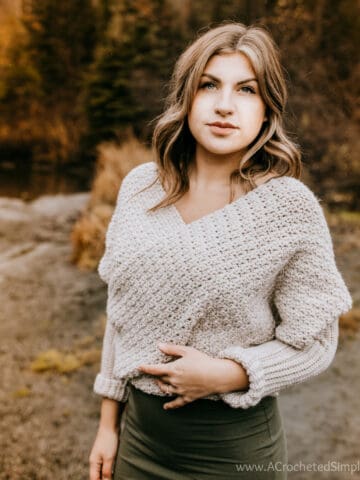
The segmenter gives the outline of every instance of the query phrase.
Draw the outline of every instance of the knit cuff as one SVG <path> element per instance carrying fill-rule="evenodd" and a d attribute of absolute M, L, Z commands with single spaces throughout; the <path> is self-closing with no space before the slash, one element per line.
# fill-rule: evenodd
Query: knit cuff
<path fill-rule="evenodd" d="M 235 408 L 248 408 L 255 405 L 264 397 L 269 395 L 276 396 L 279 391 L 291 385 L 300 383 L 323 372 L 330 364 L 335 356 L 338 340 L 338 321 L 334 320 L 326 329 L 313 344 L 303 349 L 296 348 L 277 339 L 272 340 L 259 345 L 245 348 L 235 345 L 229 347 L 218 353 L 217 357 L 230 359 L 240 363 L 247 372 L 249 379 L 249 387 L 247 391 L 238 391 L 219 394 L 220 398 L 226 403 Z"/>
<path fill-rule="evenodd" d="M 115 380 L 111 378 L 107 378 L 100 374 L 97 374 L 96 378 L 94 383 L 93 390 L 96 394 L 119 401 L 126 401 L 128 395 L 127 382 L 123 380 Z"/>
<path fill-rule="evenodd" d="M 265 381 L 264 376 L 264 372 L 258 359 L 252 352 L 251 349 L 247 349 L 235 346 L 222 350 L 218 355 L 218 358 L 230 359 L 236 361 L 245 369 L 249 379 L 249 387 L 247 391 L 240 391 L 221 393 L 219 395 L 222 400 L 234 408 L 241 408 L 245 409 L 255 405 L 260 401 L 264 393 L 264 387 Z"/>

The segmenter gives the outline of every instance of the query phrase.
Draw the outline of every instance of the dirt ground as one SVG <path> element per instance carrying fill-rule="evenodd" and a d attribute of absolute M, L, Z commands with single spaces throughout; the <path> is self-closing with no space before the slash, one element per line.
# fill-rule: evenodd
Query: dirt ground
<path fill-rule="evenodd" d="M 71 248 L 69 237 L 71 227 L 89 197 L 85 194 L 42 197 L 31 203 L 24 203 L 20 200 L 0 198 L 0 339 L 0 480 L 86 480 L 88 476 L 88 458 L 96 432 L 101 399 L 92 392 L 93 382 L 99 367 L 99 357 L 102 341 L 106 295 L 106 287 L 95 273 L 80 271 L 70 263 Z M 289 460 L 289 478 L 296 480 L 327 479 L 335 480 L 360 479 L 360 375 L 360 332 L 349 336 L 342 335 L 337 355 L 331 367 L 319 377 L 301 385 L 292 387 L 282 393 L 279 400 L 287 433 Z M 359 232 L 349 231 L 337 227 L 332 230 L 339 267 L 353 295 L 355 305 L 359 308 L 360 276 L 358 243 L 356 239 Z M 351 468 L 355 470 L 352 474 L 346 471 Z"/>

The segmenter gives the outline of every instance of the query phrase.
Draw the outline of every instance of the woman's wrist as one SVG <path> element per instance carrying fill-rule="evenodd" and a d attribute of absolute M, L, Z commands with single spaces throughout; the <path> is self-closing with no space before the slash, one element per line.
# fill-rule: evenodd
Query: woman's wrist
<path fill-rule="evenodd" d="M 249 378 L 245 369 L 238 363 L 230 359 L 219 359 L 215 359 L 217 367 L 213 370 L 216 371 L 215 388 L 215 393 L 219 394 L 222 393 L 227 393 L 233 391 L 243 390 L 247 390 L 249 386 Z"/>
<path fill-rule="evenodd" d="M 103 397 L 101 408 L 101 412 L 99 426 L 99 430 L 118 431 L 120 427 L 120 422 L 121 418 L 125 405 L 125 403 L 114 400 L 109 398 Z"/>

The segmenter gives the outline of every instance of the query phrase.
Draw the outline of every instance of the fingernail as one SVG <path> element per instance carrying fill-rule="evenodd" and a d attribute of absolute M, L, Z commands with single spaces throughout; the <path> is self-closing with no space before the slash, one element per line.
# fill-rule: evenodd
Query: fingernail
<path fill-rule="evenodd" d="M 158 342 L 158 346 L 161 348 L 163 348 L 167 345 L 165 343 L 161 342 L 159 344 Z"/>

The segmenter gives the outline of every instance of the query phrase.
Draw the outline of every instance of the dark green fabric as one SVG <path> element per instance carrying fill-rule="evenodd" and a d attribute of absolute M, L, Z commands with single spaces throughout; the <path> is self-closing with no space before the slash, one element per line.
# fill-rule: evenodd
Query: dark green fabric
<path fill-rule="evenodd" d="M 286 441 L 277 399 L 272 397 L 266 397 L 257 405 L 248 409 L 235 409 L 221 401 L 200 399 L 177 409 L 165 410 L 161 407 L 173 397 L 163 397 L 147 394 L 132 386 L 129 397 L 114 470 L 114 480 L 186 480 L 190 479 L 203 480 L 207 479 L 228 480 L 233 479 L 250 480 L 283 480 L 287 478 L 285 470 L 281 465 L 286 465 L 287 459 Z M 256 465 L 260 468 L 267 468 L 267 472 L 253 472 L 239 471 L 241 466 Z"/>

